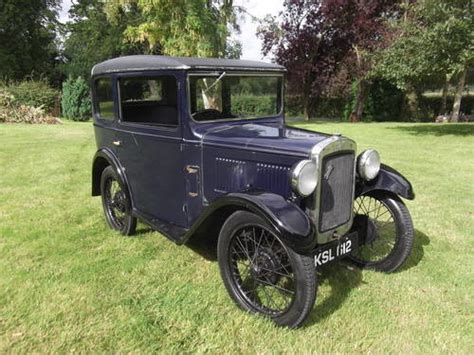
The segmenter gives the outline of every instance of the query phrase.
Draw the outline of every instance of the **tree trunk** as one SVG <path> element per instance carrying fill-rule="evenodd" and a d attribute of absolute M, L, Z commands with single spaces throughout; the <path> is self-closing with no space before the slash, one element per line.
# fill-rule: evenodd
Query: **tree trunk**
<path fill-rule="evenodd" d="M 357 83 L 356 101 L 354 106 L 350 115 L 350 122 L 359 122 L 361 121 L 364 108 L 366 100 L 368 96 L 370 86 L 367 80 L 362 79 Z"/>
<path fill-rule="evenodd" d="M 421 114 L 419 106 L 419 94 L 414 87 L 410 85 L 407 88 L 402 106 L 402 116 L 404 120 L 415 121 L 419 119 Z"/>
<path fill-rule="evenodd" d="M 445 78 L 445 80 L 442 93 L 442 101 L 440 110 L 439 115 L 446 115 L 447 103 L 447 98 L 449 82 L 448 77 L 447 75 Z"/>
<path fill-rule="evenodd" d="M 461 102 L 464 89 L 467 70 L 468 69 L 464 69 L 459 78 L 459 79 L 456 90 L 453 106 L 451 118 L 451 122 L 458 122 L 459 118 Z"/>
<path fill-rule="evenodd" d="M 306 80 L 303 84 L 303 108 L 304 112 L 303 112 L 305 121 L 309 121 L 310 119 L 311 114 L 310 93 L 310 87 L 311 85 L 310 80 Z"/>

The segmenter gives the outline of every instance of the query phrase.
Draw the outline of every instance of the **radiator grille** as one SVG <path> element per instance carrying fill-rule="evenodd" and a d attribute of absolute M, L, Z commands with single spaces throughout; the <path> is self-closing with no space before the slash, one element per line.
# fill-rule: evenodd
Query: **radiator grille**
<path fill-rule="evenodd" d="M 324 232 L 337 227 L 348 222 L 351 216 L 353 205 L 354 163 L 354 153 L 344 153 L 327 156 L 323 159 L 321 177 L 321 193 L 319 227 L 320 232 Z"/>

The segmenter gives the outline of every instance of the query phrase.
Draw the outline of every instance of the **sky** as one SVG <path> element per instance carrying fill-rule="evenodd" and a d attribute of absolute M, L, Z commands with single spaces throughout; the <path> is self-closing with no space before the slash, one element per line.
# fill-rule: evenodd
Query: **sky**
<path fill-rule="evenodd" d="M 258 24 L 253 21 L 248 16 L 240 23 L 241 33 L 233 36 L 233 37 L 242 43 L 242 54 L 241 59 L 258 60 L 270 61 L 270 58 L 262 58 L 261 51 L 261 41 L 256 37 L 256 32 Z M 263 18 L 267 14 L 277 15 L 283 8 L 283 0 L 235 0 L 235 5 L 245 7 L 250 14 L 258 18 Z M 68 17 L 67 13 L 71 5 L 72 0 L 62 0 L 62 10 L 60 13 L 60 21 L 64 22 L 68 20 Z"/>

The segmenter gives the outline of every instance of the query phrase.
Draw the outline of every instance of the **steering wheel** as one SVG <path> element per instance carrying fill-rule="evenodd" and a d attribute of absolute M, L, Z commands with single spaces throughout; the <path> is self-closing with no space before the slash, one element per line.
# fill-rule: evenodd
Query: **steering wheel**
<path fill-rule="evenodd" d="M 191 115 L 195 120 L 199 121 L 214 120 L 222 118 L 222 114 L 219 110 L 213 109 L 204 109 L 195 112 Z"/>

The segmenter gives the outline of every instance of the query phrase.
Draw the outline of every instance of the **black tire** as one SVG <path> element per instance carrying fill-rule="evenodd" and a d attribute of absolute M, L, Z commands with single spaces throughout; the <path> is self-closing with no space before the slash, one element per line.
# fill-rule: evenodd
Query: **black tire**
<path fill-rule="evenodd" d="M 412 251 L 414 238 L 414 228 L 410 214 L 404 203 L 395 195 L 377 192 L 373 192 L 358 197 L 355 202 L 354 207 L 355 216 L 353 230 L 357 230 L 361 239 L 361 243 L 358 248 L 349 256 L 349 260 L 360 267 L 366 268 L 388 273 L 398 270 L 406 260 Z"/>
<path fill-rule="evenodd" d="M 286 246 L 263 220 L 257 215 L 244 211 L 237 211 L 228 218 L 221 229 L 218 241 L 218 259 L 221 275 L 225 286 L 229 294 L 235 303 L 244 310 L 266 316 L 270 318 L 279 325 L 294 328 L 302 325 L 312 310 L 316 298 L 317 288 L 315 268 L 313 258 L 298 254 Z"/>
<path fill-rule="evenodd" d="M 124 188 L 123 184 L 118 177 L 112 166 L 108 166 L 103 171 L 101 177 L 101 182 L 100 186 L 101 190 L 102 203 L 105 217 L 107 222 L 111 229 L 118 231 L 123 235 L 131 235 L 135 233 L 137 221 L 137 219 L 131 215 L 131 205 L 128 193 Z"/>

